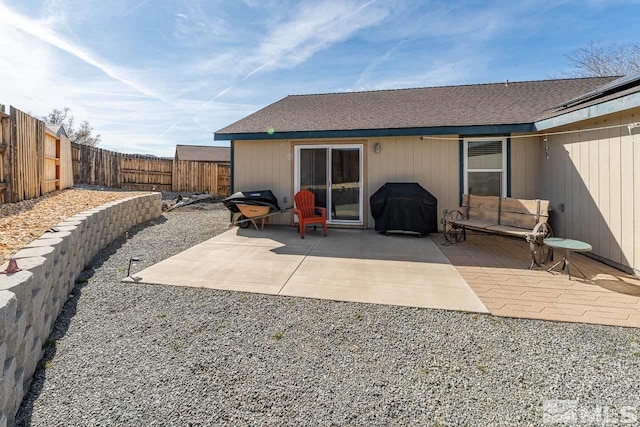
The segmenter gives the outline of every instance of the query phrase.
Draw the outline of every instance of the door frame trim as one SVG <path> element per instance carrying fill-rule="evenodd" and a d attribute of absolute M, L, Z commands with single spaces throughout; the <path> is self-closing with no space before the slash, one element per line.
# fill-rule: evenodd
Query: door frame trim
<path fill-rule="evenodd" d="M 314 149 L 323 148 L 328 149 L 327 164 L 327 176 L 328 180 L 327 195 L 327 224 L 336 225 L 346 225 L 363 226 L 364 224 L 364 166 L 364 143 L 349 144 L 341 143 L 333 144 L 306 144 L 294 145 L 294 194 L 300 190 L 300 151 L 303 149 Z M 330 207 L 332 202 L 331 185 L 331 150 L 334 148 L 341 149 L 355 148 L 359 150 L 359 221 L 345 220 L 332 220 Z M 294 223 L 297 222 L 294 214 Z"/>

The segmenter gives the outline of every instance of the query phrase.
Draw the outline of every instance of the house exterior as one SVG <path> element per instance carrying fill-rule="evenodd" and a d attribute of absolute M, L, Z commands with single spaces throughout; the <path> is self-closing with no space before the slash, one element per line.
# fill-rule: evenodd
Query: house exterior
<path fill-rule="evenodd" d="M 289 96 L 216 132 L 215 140 L 231 140 L 232 191 L 272 189 L 284 206 L 292 205 L 293 194 L 303 188 L 313 190 L 319 204 L 330 208 L 330 224 L 334 226 L 373 228 L 374 221 L 369 212 L 368 197 L 386 182 L 418 182 L 438 198 L 439 212 L 459 208 L 462 193 L 534 199 L 549 198 L 553 211 L 551 221 L 555 234 L 587 241 L 593 245 L 594 255 L 618 267 L 640 268 L 640 148 L 635 148 L 633 131 L 626 125 L 640 121 L 640 79 L 634 78 L 581 78 L 377 91 Z M 293 215 L 281 215 L 274 222 L 292 225 Z"/>

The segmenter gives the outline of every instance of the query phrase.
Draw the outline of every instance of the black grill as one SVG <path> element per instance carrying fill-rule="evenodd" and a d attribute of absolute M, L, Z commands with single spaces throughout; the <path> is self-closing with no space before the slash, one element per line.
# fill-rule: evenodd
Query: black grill
<path fill-rule="evenodd" d="M 408 232 L 417 233 L 422 235 L 438 231 L 437 227 L 437 198 L 417 183 L 386 183 L 370 197 L 371 214 L 375 220 L 375 230 L 382 232 Z"/>

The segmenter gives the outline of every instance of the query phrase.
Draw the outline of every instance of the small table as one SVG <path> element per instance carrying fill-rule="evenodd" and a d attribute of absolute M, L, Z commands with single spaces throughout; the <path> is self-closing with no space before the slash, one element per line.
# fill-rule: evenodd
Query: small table
<path fill-rule="evenodd" d="M 543 239 L 544 244 L 554 249 L 560 249 L 564 250 L 564 258 L 547 270 L 550 272 L 562 262 L 562 270 L 566 269 L 569 280 L 571 280 L 570 265 L 570 258 L 571 252 L 589 252 L 592 250 L 592 246 L 588 243 L 577 240 L 553 237 Z M 586 279 L 586 276 L 576 267 L 576 268 Z"/>

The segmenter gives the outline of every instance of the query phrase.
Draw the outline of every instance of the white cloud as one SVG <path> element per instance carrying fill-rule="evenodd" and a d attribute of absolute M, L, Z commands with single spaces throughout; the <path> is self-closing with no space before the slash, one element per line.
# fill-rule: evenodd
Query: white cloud
<path fill-rule="evenodd" d="M 0 0 L 0 86 L 1 102 L 39 115 L 68 105 L 78 120 L 89 120 L 103 140 L 104 148 L 171 156 L 175 143 L 205 143 L 213 140 L 212 132 L 288 93 L 335 90 L 342 86 L 355 90 L 363 90 L 459 83 L 482 78 L 496 53 L 482 49 L 515 26 L 522 26 L 522 6 L 479 7 L 469 3 L 436 3 L 410 2 L 406 0 L 246 0 L 242 2 L 182 0 L 149 1 L 145 0 L 39 0 L 42 6 L 28 9 L 16 3 Z M 335 69 L 312 61 L 320 55 L 333 55 Z M 128 15 L 141 15 L 143 10 L 148 21 Z M 320 65 L 323 74 L 306 64 Z M 351 45 L 363 50 L 349 52 Z"/>
<path fill-rule="evenodd" d="M 392 59 L 395 53 L 400 47 L 404 42 L 404 40 L 396 44 L 381 55 L 377 57 L 372 61 L 362 70 L 353 86 L 356 87 L 361 87 L 374 73 L 376 69 L 388 61 Z"/>
<path fill-rule="evenodd" d="M 291 68 L 306 61 L 318 52 L 347 39 L 362 29 L 375 25 L 387 16 L 387 10 L 374 7 L 375 0 L 361 2 L 334 0 L 325 0 L 321 2 L 306 3 L 299 7 L 291 18 L 273 23 L 270 31 L 258 47 L 242 57 L 237 52 L 225 52 L 217 54 L 213 59 L 195 64 L 195 69 L 199 72 L 214 72 L 223 73 L 228 72 L 231 63 L 233 69 L 232 74 L 238 76 L 244 74 L 242 78 L 220 92 L 196 109 L 198 111 L 207 106 L 262 70 L 273 70 L 279 68 Z M 175 121 L 159 136 L 163 137 L 170 133 L 182 121 Z M 188 31 L 179 25 L 179 32 L 193 34 L 193 30 Z"/>
<path fill-rule="evenodd" d="M 245 79 L 264 69 L 291 68 L 306 61 L 318 52 L 347 39 L 362 30 L 380 23 L 388 14 L 388 10 L 375 4 L 376 0 L 361 2 L 333 0 L 326 0 L 318 2 L 306 3 L 299 7 L 292 18 L 274 23 L 269 33 L 255 51 L 250 54 L 243 62 L 243 67 L 248 69 Z"/>
<path fill-rule="evenodd" d="M 176 18 L 176 27 L 174 36 L 184 44 L 190 46 L 200 46 L 205 47 L 226 35 L 231 35 L 233 30 L 221 16 L 209 14 L 203 7 L 199 1 L 191 1 L 184 4 L 185 10 L 175 14 Z"/>
<path fill-rule="evenodd" d="M 132 13 L 145 6 L 150 0 L 142 0 L 142 1 L 132 7 L 124 12 L 122 15 L 127 15 Z"/>
<path fill-rule="evenodd" d="M 423 69 L 407 75 L 388 78 L 383 78 L 379 77 L 362 82 L 347 90 L 354 91 L 381 90 L 405 88 L 410 88 L 430 86 L 438 86 L 455 84 L 459 84 L 469 78 L 475 67 L 482 65 L 478 63 L 471 64 L 468 60 L 461 60 L 461 61 L 436 64 L 423 67 Z"/>
<path fill-rule="evenodd" d="M 141 94 L 170 103 L 164 98 L 138 82 L 132 81 L 115 68 L 116 67 L 101 60 L 90 52 L 70 42 L 50 28 L 48 22 L 44 20 L 34 20 L 15 13 L 0 1 L 0 25 L 7 27 L 11 27 L 38 39 L 72 55 L 84 62 L 98 69 L 108 76 L 135 90 Z"/>
<path fill-rule="evenodd" d="M 0 39 L 2 43 L 0 54 L 0 91 L 2 98 L 0 102 L 40 116 L 47 114 L 54 108 L 70 107 L 77 121 L 88 120 L 102 137 L 102 147 L 128 152 L 146 152 L 158 155 L 171 155 L 176 143 L 201 143 L 213 140 L 212 132 L 223 125 L 255 110 L 255 106 L 246 103 L 218 102 L 218 98 L 227 92 L 221 88 L 215 92 L 219 95 L 208 103 L 188 98 L 177 98 L 176 93 L 188 86 L 184 75 L 173 75 L 171 70 L 158 69 L 136 70 L 115 65 L 106 61 L 77 42 L 63 36 L 56 29 L 68 21 L 63 4 L 51 15 L 47 15 L 51 5 L 42 8 L 43 19 L 28 18 L 13 11 L 0 1 Z M 169 124 L 179 120 L 171 135 L 159 136 Z M 216 116 L 219 126 L 210 120 Z M 161 80 L 170 76 L 172 80 Z M 170 93 L 170 97 L 161 94 Z"/>

